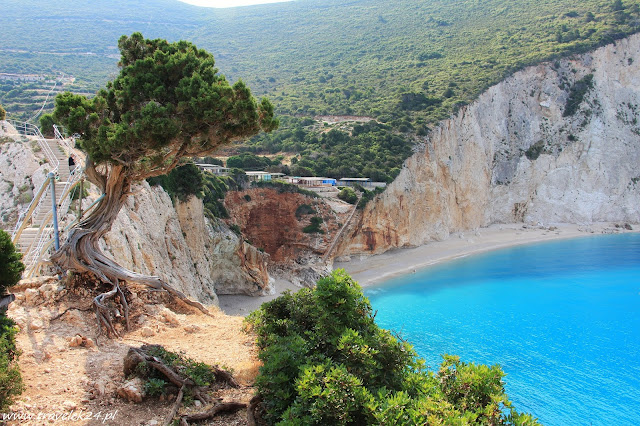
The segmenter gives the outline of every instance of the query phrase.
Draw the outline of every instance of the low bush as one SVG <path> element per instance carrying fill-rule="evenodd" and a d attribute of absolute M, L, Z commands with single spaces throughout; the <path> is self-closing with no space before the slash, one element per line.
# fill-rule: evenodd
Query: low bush
<path fill-rule="evenodd" d="M 20 394 L 24 388 L 17 362 L 20 353 L 16 346 L 15 336 L 18 331 L 13 321 L 4 315 L 4 311 L 0 309 L 0 412 L 5 412 L 13 402 L 14 397 Z M 0 229 L 0 296 L 5 295 L 8 288 L 14 285 L 20 280 L 25 267 L 21 260 L 22 255 L 18 252 L 13 244 L 9 235 L 4 231 Z"/>
<path fill-rule="evenodd" d="M 303 228 L 303 232 L 306 233 L 319 233 L 324 234 L 324 232 L 320 227 L 323 222 L 322 218 L 317 216 L 315 216 L 310 219 L 311 224 Z"/>
<path fill-rule="evenodd" d="M 358 198 L 355 192 L 352 188 L 345 187 L 340 192 L 339 191 L 338 198 L 348 203 L 352 204 L 356 204 L 358 200 Z"/>
<path fill-rule="evenodd" d="M 4 295 L 9 287 L 13 286 L 20 280 L 25 267 L 21 261 L 22 255 L 14 246 L 8 233 L 0 229 L 0 296 Z"/>
<path fill-rule="evenodd" d="M 3 314 L 0 314 L 0 412 L 6 412 L 9 406 L 12 405 L 15 396 L 19 395 L 24 389 L 20 372 L 17 363 L 18 357 L 20 353 L 16 347 L 15 336 L 18 332 L 14 322 Z"/>
<path fill-rule="evenodd" d="M 342 270 L 336 270 L 330 276 L 319 280 L 315 289 L 304 288 L 293 294 L 288 292 L 252 313 L 246 320 L 256 333 L 260 359 L 263 363 L 256 384 L 265 411 L 264 420 L 271 425 L 382 425 L 453 424 L 536 425 L 536 421 L 531 415 L 517 413 L 504 391 L 503 373 L 498 366 L 467 364 L 452 356 L 446 356 L 437 373 L 427 371 L 423 360 L 418 357 L 411 346 L 376 325 L 371 306 L 358 285 Z"/>

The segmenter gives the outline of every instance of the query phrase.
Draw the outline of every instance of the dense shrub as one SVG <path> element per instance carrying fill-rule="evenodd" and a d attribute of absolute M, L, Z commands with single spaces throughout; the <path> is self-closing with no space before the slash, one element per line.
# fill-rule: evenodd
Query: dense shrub
<path fill-rule="evenodd" d="M 323 222 L 322 218 L 317 216 L 313 216 L 310 221 L 310 225 L 307 226 L 303 228 L 303 232 L 306 233 L 319 233 L 324 234 L 324 232 L 320 227 Z"/>
<path fill-rule="evenodd" d="M 566 117 L 574 115 L 578 110 L 580 105 L 583 101 L 586 95 L 593 87 L 593 74 L 590 74 L 577 81 L 570 89 L 568 98 L 564 109 L 563 116 Z"/>
<path fill-rule="evenodd" d="M 3 314 L 0 314 L 0 412 L 6 412 L 7 408 L 13 403 L 13 398 L 18 395 L 23 391 L 23 385 L 19 369 L 17 363 L 19 352 L 16 347 L 15 336 L 18 330 L 12 320 Z"/>
<path fill-rule="evenodd" d="M 544 152 L 545 144 L 543 140 L 540 140 L 530 146 L 525 152 L 525 156 L 531 161 L 535 160 Z"/>
<path fill-rule="evenodd" d="M 371 191 L 367 190 L 360 186 L 358 188 L 362 193 L 360 200 L 357 205 L 357 209 L 363 209 L 369 201 L 371 201 L 376 195 L 380 194 L 385 191 L 385 187 L 377 187 Z"/>
<path fill-rule="evenodd" d="M 302 204 L 298 206 L 296 210 L 295 215 L 298 220 L 302 218 L 302 216 L 304 216 L 309 214 L 316 213 L 315 212 L 314 208 L 307 204 Z"/>
<path fill-rule="evenodd" d="M 269 424 L 294 425 L 359 425 L 472 424 L 537 424 L 530 415 L 516 413 L 505 393 L 502 378 L 504 374 L 499 367 L 462 363 L 457 357 L 445 356 L 438 373 L 429 372 L 409 344 L 398 339 L 375 324 L 371 306 L 358 285 L 342 270 L 337 270 L 329 277 L 319 280 L 315 289 L 301 289 L 295 294 L 288 293 L 264 305 L 246 319 L 256 332 L 260 358 L 263 363 L 256 384 L 265 409 L 265 421 Z"/>
<path fill-rule="evenodd" d="M 242 154 L 229 157 L 227 160 L 227 167 L 232 168 L 239 168 L 245 170 L 263 170 L 269 166 L 274 166 L 280 164 L 280 161 L 276 160 L 272 160 L 267 157 L 262 156 L 262 157 L 257 156 L 251 153 L 242 153 Z"/>
<path fill-rule="evenodd" d="M 4 412 L 13 403 L 13 397 L 20 394 L 23 389 L 22 381 L 17 364 L 19 353 L 16 347 L 15 337 L 17 330 L 13 321 L 4 315 L 4 311 L 0 310 L 0 412 Z M 20 279 L 25 266 L 21 261 L 21 255 L 14 246 L 9 235 L 4 231 L 0 229 L 0 296 L 5 295 L 8 287 L 15 285 Z"/>
<path fill-rule="evenodd" d="M 338 198 L 348 203 L 352 204 L 356 204 L 358 200 L 358 198 L 355 192 L 352 188 L 345 187 L 340 192 L 339 191 Z"/>
<path fill-rule="evenodd" d="M 193 194 L 199 198 L 203 197 L 204 178 L 200 169 L 194 163 L 188 163 L 172 170 L 169 174 L 147 179 L 150 185 L 161 185 L 170 196 L 184 202 L 190 198 Z"/>
<path fill-rule="evenodd" d="M 0 229 L 0 296 L 4 295 L 8 287 L 10 287 L 16 284 L 20 280 L 25 267 L 21 260 L 22 256 L 20 252 L 18 252 L 12 242 L 9 234 L 3 230 Z"/>

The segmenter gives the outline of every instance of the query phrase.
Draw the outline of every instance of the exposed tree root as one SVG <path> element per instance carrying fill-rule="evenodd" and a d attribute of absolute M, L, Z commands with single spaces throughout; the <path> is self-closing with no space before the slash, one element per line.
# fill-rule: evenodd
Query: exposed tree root
<path fill-rule="evenodd" d="M 195 398 L 199 399 L 204 404 L 210 404 L 213 400 L 206 392 L 209 388 L 199 386 L 191 379 L 172 367 L 167 365 L 159 358 L 150 354 L 151 350 L 160 346 L 154 345 L 144 345 L 140 348 L 130 348 L 124 362 L 124 374 L 129 375 L 135 373 L 141 364 L 153 369 L 160 373 L 171 383 L 180 389 L 171 411 L 164 420 L 164 426 L 169 425 L 176 416 L 181 405 L 184 396 L 187 391 Z M 180 424 L 189 424 L 189 422 L 207 420 L 221 413 L 234 412 L 247 407 L 247 404 L 236 402 L 224 402 L 217 400 L 215 404 L 205 412 L 181 416 Z M 240 387 L 231 374 L 216 367 L 211 367 L 217 380 L 235 388 Z"/>
<path fill-rule="evenodd" d="M 229 402 L 225 403 L 220 403 L 212 407 L 208 410 L 202 413 L 198 413 L 189 415 L 181 416 L 180 423 L 182 425 L 187 425 L 190 423 L 188 422 L 207 420 L 212 418 L 221 413 L 232 413 L 247 407 L 247 404 L 236 402 Z"/>
<path fill-rule="evenodd" d="M 171 411 L 166 417 L 164 422 L 164 426 L 169 426 L 173 421 L 181 405 L 184 394 L 184 387 L 183 385 L 180 389 L 175 402 Z"/>
<path fill-rule="evenodd" d="M 111 316 L 113 310 L 108 307 L 106 301 L 118 295 L 123 309 L 127 330 L 130 328 L 128 303 L 124 292 L 120 286 L 121 283 L 136 282 L 158 290 L 165 291 L 206 315 L 211 316 L 208 310 L 201 303 L 189 299 L 186 295 L 170 286 L 158 277 L 140 274 L 124 268 L 103 254 L 99 245 L 100 240 L 111 228 L 130 191 L 131 177 L 123 166 L 111 166 L 109 174 L 102 174 L 88 161 L 85 173 L 91 181 L 104 191 L 104 197 L 93 212 L 89 215 L 75 228 L 70 231 L 67 239 L 60 249 L 51 256 L 51 260 L 63 271 L 73 271 L 79 273 L 90 273 L 96 276 L 100 281 L 113 287 L 111 291 L 98 295 L 93 302 L 100 331 L 109 336 L 119 336 L 113 324 Z"/>
<path fill-rule="evenodd" d="M 247 420 L 248 426 L 258 426 L 257 419 L 261 417 L 257 414 L 257 410 L 259 405 L 262 401 L 262 399 L 259 395 L 255 395 L 250 401 L 247 410 Z"/>

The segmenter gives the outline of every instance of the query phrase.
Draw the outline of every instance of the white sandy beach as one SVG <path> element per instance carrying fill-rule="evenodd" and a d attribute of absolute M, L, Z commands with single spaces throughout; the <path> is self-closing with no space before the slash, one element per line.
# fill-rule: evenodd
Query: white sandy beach
<path fill-rule="evenodd" d="M 638 232 L 638 226 L 634 226 L 634 231 L 627 231 L 622 228 L 617 228 L 611 223 L 596 223 L 587 225 L 557 224 L 547 227 L 517 224 L 493 225 L 489 227 L 458 234 L 452 234 L 448 240 L 429 243 L 420 247 L 395 249 L 379 255 L 367 256 L 354 255 L 349 262 L 334 262 L 334 269 L 343 268 L 363 287 L 368 286 L 404 274 L 408 274 L 420 269 L 439 263 L 475 254 L 508 247 L 546 241 L 591 236 L 617 232 Z M 267 301 L 272 300 L 286 290 L 294 291 L 299 288 L 283 279 L 275 282 L 276 294 L 263 297 L 237 296 L 219 296 L 221 310 L 230 315 L 246 315 Z"/>

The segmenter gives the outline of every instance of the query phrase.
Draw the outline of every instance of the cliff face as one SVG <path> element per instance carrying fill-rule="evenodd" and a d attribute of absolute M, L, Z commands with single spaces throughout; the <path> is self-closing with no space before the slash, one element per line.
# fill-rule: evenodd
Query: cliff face
<path fill-rule="evenodd" d="M 21 212 L 27 208 L 34 195 L 34 190 L 37 191 L 45 180 L 48 169 L 48 164 L 40 165 L 42 160 L 35 155 L 30 147 L 30 142 L 25 138 L 25 142 L 16 142 L 11 138 L 5 137 L 0 126 L 0 229 L 12 230 Z"/>
<path fill-rule="evenodd" d="M 194 197 L 183 203 L 178 203 L 174 208 L 168 195 L 159 187 L 150 187 L 144 181 L 121 211 L 111 230 L 104 238 L 103 250 L 124 266 L 140 273 L 156 275 L 189 296 L 207 303 L 217 303 L 217 294 L 241 294 L 256 295 L 269 294 L 272 290 L 267 268 L 268 257 L 249 246 L 224 226 L 209 223 L 204 217 L 202 201 Z"/>
<path fill-rule="evenodd" d="M 191 297 L 206 303 L 217 304 L 217 294 L 233 294 L 260 295 L 272 293 L 271 279 L 267 270 L 268 256 L 245 242 L 222 223 L 213 223 L 204 218 L 202 201 L 194 197 L 184 203 L 177 203 L 174 208 L 168 195 L 159 187 L 151 187 L 145 181 L 134 188 L 134 195 L 129 197 L 112 228 L 102 242 L 102 250 L 122 265 L 137 272 L 159 276 L 169 284 Z M 0 217 L 0 228 L 11 232 L 20 213 L 27 209 L 34 193 L 44 181 L 49 167 L 34 149 L 29 141 L 15 142 L 12 137 L 6 137 L 0 132 Z M 85 199 L 85 208 L 91 203 Z"/>
<path fill-rule="evenodd" d="M 455 117 L 445 121 L 426 138 L 424 146 L 407 160 L 398 178 L 378 197 L 366 207 L 355 230 L 340 248 L 342 254 L 369 252 L 378 253 L 396 247 L 421 245 L 429 241 L 446 239 L 450 233 L 473 229 L 495 223 L 530 222 L 534 223 L 616 221 L 640 223 L 640 34 L 573 59 L 544 64 L 521 71 L 485 92 L 475 103 L 461 109 Z M 574 114 L 564 116 L 566 105 L 577 99 L 579 107 Z M 578 96 L 580 86 L 586 92 L 583 98 Z"/>
<path fill-rule="evenodd" d="M 270 269 L 273 273 L 289 280 L 297 285 L 308 286 L 313 285 L 319 277 L 328 273 L 327 266 L 321 259 L 351 211 L 352 206 L 336 201 L 334 206 L 320 198 L 313 198 L 299 193 L 281 192 L 272 188 L 254 188 L 244 191 L 226 193 L 225 205 L 231 217 L 230 222 L 239 226 L 243 234 L 255 247 L 259 247 L 269 254 L 272 262 Z M 319 227 L 322 232 L 304 233 L 303 228 L 310 225 L 312 217 L 319 217 L 323 219 Z"/>

